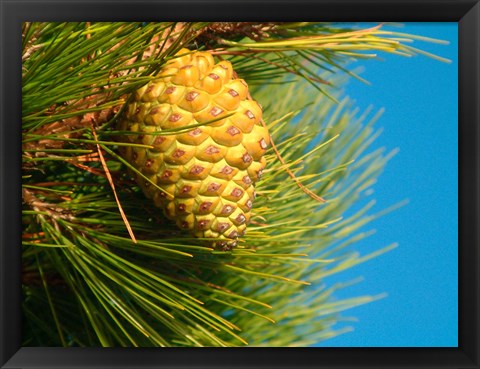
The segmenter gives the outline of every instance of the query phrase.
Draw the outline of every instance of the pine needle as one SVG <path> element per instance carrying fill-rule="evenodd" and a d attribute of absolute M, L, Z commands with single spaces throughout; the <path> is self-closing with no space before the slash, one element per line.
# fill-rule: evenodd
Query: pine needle
<path fill-rule="evenodd" d="M 326 200 L 316 194 L 303 185 L 301 182 L 295 175 L 288 167 L 287 164 L 278 150 L 271 136 L 270 137 L 270 143 L 276 155 L 279 160 L 283 165 L 284 170 L 286 171 L 292 180 L 296 183 L 299 188 L 313 199 L 319 202 L 326 202 Z M 266 124 L 262 119 L 261 121 L 262 125 L 266 128 L 267 128 Z"/>
<path fill-rule="evenodd" d="M 106 176 L 113 192 L 115 199 L 117 203 L 120 214 L 125 224 L 127 230 L 133 242 L 137 243 L 135 236 L 128 220 L 124 212 L 120 201 L 117 194 L 113 180 L 106 162 L 103 156 L 100 144 L 97 143 L 96 145 L 101 162 Z M 95 130 L 92 125 L 92 133 L 96 141 L 98 141 L 98 138 L 96 134 Z"/>
<path fill-rule="evenodd" d="M 348 287 L 348 283 L 326 286 L 323 278 L 379 256 L 396 245 L 361 254 L 357 243 L 373 234 L 366 225 L 397 206 L 379 212 L 366 197 L 393 152 L 371 148 L 379 131 L 374 128 L 370 110 L 361 113 L 339 90 L 350 77 L 362 79 L 346 68 L 351 60 L 369 59 L 384 51 L 404 57 L 422 53 L 408 46 L 415 40 L 432 42 L 425 38 L 382 32 L 379 26 L 363 30 L 321 22 L 256 23 L 252 22 L 37 23 L 29 21 L 22 26 L 22 72 L 23 186 L 22 237 L 24 277 L 25 344 L 41 346 L 170 347 L 300 346 L 311 345 L 350 330 L 336 328 L 344 310 L 373 301 L 379 296 L 360 296 L 335 301 L 336 290 Z M 248 83 L 250 92 L 261 104 L 273 143 L 265 155 L 268 165 L 255 188 L 257 194 L 250 223 L 238 246 L 231 252 L 215 250 L 203 240 L 184 233 L 164 217 L 127 174 L 127 170 L 156 185 L 117 153 L 118 146 L 148 148 L 152 146 L 120 142 L 109 137 L 134 133 L 114 131 L 115 122 L 133 92 L 150 81 L 181 47 L 207 50 L 231 62 L 237 74 Z M 175 135 L 195 127 L 190 126 L 157 133 Z"/>

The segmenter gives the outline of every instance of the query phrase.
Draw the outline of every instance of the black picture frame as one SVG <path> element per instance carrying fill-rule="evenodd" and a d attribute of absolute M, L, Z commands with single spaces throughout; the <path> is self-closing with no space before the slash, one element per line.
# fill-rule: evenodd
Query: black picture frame
<path fill-rule="evenodd" d="M 1 309 L 0 364 L 3 369 L 35 368 L 273 368 L 479 368 L 479 317 L 480 313 L 479 296 L 479 201 L 480 53 L 480 4 L 478 0 L 385 0 L 381 1 L 367 0 L 290 0 L 242 0 L 205 0 L 111 1 L 0 0 L 1 30 L 0 150 L 0 215 Z M 459 244 L 459 348 L 240 348 L 216 349 L 212 348 L 132 349 L 71 348 L 21 348 L 20 227 L 21 194 L 20 177 L 21 27 L 22 21 L 139 21 L 173 20 L 262 21 L 320 20 L 328 21 L 458 22 L 459 26 Z"/>

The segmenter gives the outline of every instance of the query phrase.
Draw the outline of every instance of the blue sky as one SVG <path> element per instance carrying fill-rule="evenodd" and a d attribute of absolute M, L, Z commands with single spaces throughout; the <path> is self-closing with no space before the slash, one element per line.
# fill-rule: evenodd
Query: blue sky
<path fill-rule="evenodd" d="M 402 27 L 385 27 L 385 29 L 431 37 L 450 41 L 449 46 L 416 41 L 414 46 L 452 60 L 449 65 L 420 55 L 410 58 L 382 54 L 382 61 L 372 60 L 354 64 L 366 67 L 361 76 L 371 82 L 370 86 L 351 80 L 346 87 L 346 92 L 362 110 L 371 105 L 378 109 L 382 107 L 386 110 L 376 125 L 384 130 L 375 143 L 375 147 L 398 148 L 400 152 L 390 161 L 375 187 L 372 197 L 377 199 L 377 211 L 408 199 L 407 205 L 373 222 L 366 229 L 376 228 L 376 234 L 356 246 L 362 252 L 397 242 L 399 246 L 386 254 L 328 279 L 327 283 L 352 280 L 362 276 L 364 281 L 336 293 L 339 298 L 366 294 L 373 295 L 385 292 L 389 295 L 381 300 L 346 311 L 342 314 L 359 320 L 337 326 L 353 326 L 354 331 L 323 342 L 320 346 L 333 347 L 456 347 L 458 343 L 457 277 L 458 273 L 458 228 L 457 197 L 458 192 L 457 79 L 457 23 L 404 23 Z"/>

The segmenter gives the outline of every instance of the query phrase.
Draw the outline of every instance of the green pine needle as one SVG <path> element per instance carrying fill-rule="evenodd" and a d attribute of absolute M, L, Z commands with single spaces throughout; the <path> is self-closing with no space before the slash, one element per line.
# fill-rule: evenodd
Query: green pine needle
<path fill-rule="evenodd" d="M 217 34 L 218 23 L 82 23 L 25 23 L 23 29 L 23 216 L 23 240 L 24 344 L 34 346 L 168 347 L 173 346 L 307 346 L 350 331 L 349 327 L 337 330 L 336 323 L 342 320 L 341 312 L 385 296 L 360 296 L 336 301 L 335 292 L 349 285 L 324 286 L 324 278 L 370 260 L 394 248 L 395 244 L 362 255 L 355 245 L 373 233 L 363 229 L 384 212 L 374 211 L 373 203 L 365 203 L 365 197 L 395 151 L 371 150 L 379 131 L 373 127 L 380 114 L 360 113 L 339 89 L 349 76 L 363 80 L 345 66 L 352 59 L 372 58 L 379 51 L 409 55 L 426 53 L 404 44 L 413 40 L 434 42 L 423 37 L 383 31 L 379 28 L 352 30 L 330 24 L 305 22 L 251 25 L 251 38 L 235 31 L 235 24 L 223 24 L 227 32 Z M 128 172 L 140 173 L 117 153 L 119 146 L 143 146 L 116 141 L 120 132 L 114 130 L 115 122 L 132 92 L 154 78 L 165 62 L 186 46 L 191 49 L 209 47 L 216 56 L 230 60 L 239 76 L 249 82 L 251 94 L 263 104 L 265 120 L 285 164 L 281 163 L 271 148 L 266 155 L 268 166 L 256 187 L 257 197 L 248 231 L 233 251 L 214 250 L 208 240 L 194 238 L 181 231 L 144 197 Z M 105 157 L 120 203 L 138 242 L 132 242 L 98 155 L 100 149 Z M 325 204 L 314 201 L 288 176 L 288 168 L 304 186 L 327 200 Z M 349 210 L 360 203 L 360 209 L 348 216 Z M 266 31 L 270 37 L 254 39 Z"/>

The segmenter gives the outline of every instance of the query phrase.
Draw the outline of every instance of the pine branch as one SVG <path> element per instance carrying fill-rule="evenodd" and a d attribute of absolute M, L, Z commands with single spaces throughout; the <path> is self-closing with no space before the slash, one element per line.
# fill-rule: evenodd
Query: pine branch
<path fill-rule="evenodd" d="M 373 29 L 357 31 L 320 23 L 26 23 L 23 28 L 23 241 L 25 345 L 99 346 L 278 346 L 309 345 L 344 332 L 335 328 L 340 312 L 357 305 L 371 302 L 382 296 L 364 296 L 338 301 L 334 300 L 335 291 L 346 286 L 323 287 L 323 278 L 387 252 L 391 246 L 360 256 L 354 245 L 371 233 L 359 231 L 376 217 L 370 203 L 348 218 L 343 215 L 363 198 L 391 156 L 382 149 L 367 153 L 378 133 L 373 125 L 378 116 L 359 115 L 353 104 L 331 88 L 344 82 L 338 75 L 349 58 L 371 57 L 365 50 L 383 50 L 410 55 L 415 50 L 403 45 L 412 37 Z M 257 197 L 249 230 L 237 247 L 229 252 L 214 250 L 202 240 L 183 233 L 145 198 L 127 170 L 135 171 L 118 153 L 119 148 L 136 145 L 115 140 L 126 132 L 115 131 L 113 125 L 133 91 L 146 84 L 181 47 L 210 49 L 213 54 L 230 60 L 241 77 L 247 80 L 256 99 L 263 103 L 265 121 L 283 159 L 281 163 L 272 148 L 266 154 L 268 165 L 257 187 Z M 288 175 L 289 170 L 300 182 L 328 200 L 324 205 L 310 199 Z M 125 218 L 135 235 L 136 244 L 127 230 Z"/>

